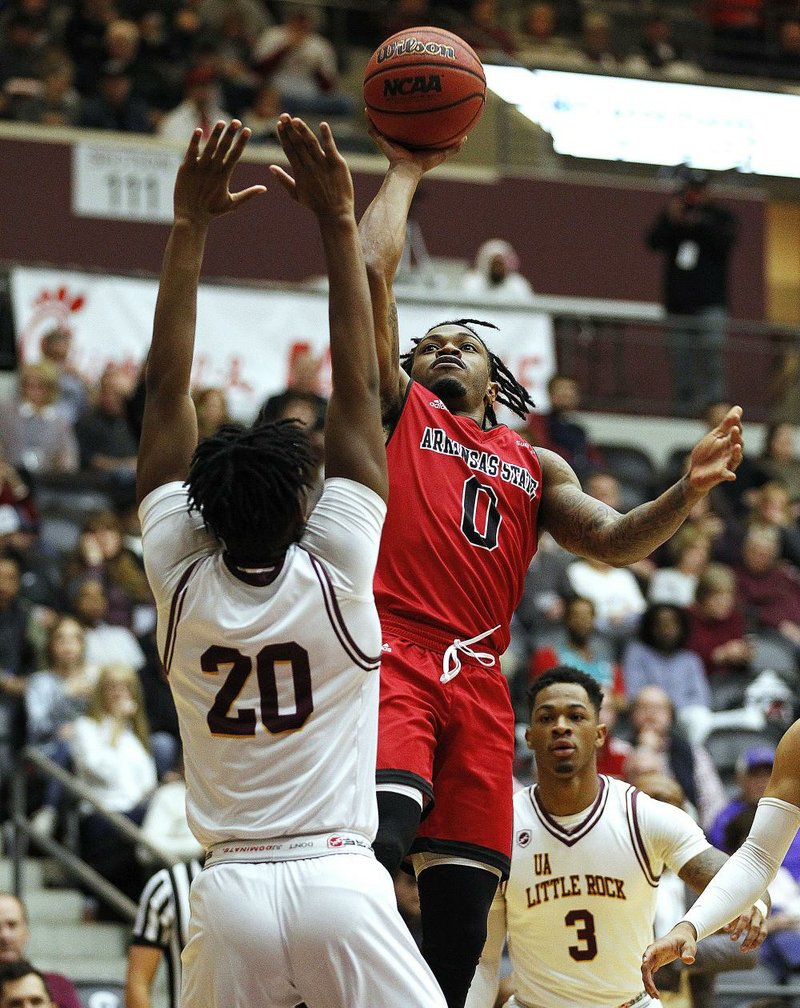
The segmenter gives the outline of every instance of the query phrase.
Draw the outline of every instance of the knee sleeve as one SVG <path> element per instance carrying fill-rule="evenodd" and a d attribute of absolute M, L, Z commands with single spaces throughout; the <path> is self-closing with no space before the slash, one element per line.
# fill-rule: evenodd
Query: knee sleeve
<path fill-rule="evenodd" d="M 381 790 L 377 795 L 379 822 L 378 830 L 372 846 L 377 860 L 394 876 L 413 842 L 420 820 L 421 810 L 419 804 L 408 796 Z"/>
<path fill-rule="evenodd" d="M 475 970 L 486 940 L 486 920 L 498 883 L 497 876 L 481 868 L 462 865 L 443 864 L 430 867 L 421 872 L 418 879 L 423 931 L 423 954 L 442 989 L 449 1008 L 463 1008 Z"/>

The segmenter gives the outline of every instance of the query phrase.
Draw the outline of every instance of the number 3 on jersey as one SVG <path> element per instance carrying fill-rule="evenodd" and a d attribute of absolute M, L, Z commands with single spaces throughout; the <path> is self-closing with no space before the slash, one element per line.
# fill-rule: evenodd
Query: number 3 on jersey
<path fill-rule="evenodd" d="M 260 719 L 265 728 L 272 734 L 300 729 L 313 711 L 310 668 L 308 652 L 298 644 L 292 642 L 264 646 L 255 657 L 256 672 L 260 701 Z M 230 670 L 217 693 L 207 716 L 207 723 L 212 734 L 228 736 L 254 736 L 256 731 L 256 711 L 251 708 L 242 708 L 234 717 L 229 713 L 243 689 L 252 671 L 253 659 L 234 648 L 215 645 L 208 648 L 201 657 L 201 669 L 206 674 L 218 674 L 221 666 L 230 665 Z M 278 694 L 278 668 L 286 666 L 290 667 L 294 696 L 294 711 L 280 714 Z"/>
<path fill-rule="evenodd" d="M 575 936 L 582 945 L 569 945 L 568 952 L 575 961 L 592 961 L 598 953 L 594 918 L 591 912 L 584 910 L 572 910 L 564 918 L 566 926 L 576 928 Z"/>
<path fill-rule="evenodd" d="M 502 520 L 498 507 L 498 499 L 496 491 L 491 485 L 482 484 L 474 474 L 466 480 L 463 487 L 461 530 L 470 543 L 477 547 L 492 551 L 497 547 L 499 530 Z"/>

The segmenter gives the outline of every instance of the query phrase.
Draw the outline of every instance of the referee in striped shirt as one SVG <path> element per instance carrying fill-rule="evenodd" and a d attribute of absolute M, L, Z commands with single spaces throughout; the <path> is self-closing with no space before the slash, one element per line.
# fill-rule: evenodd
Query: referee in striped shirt
<path fill-rule="evenodd" d="M 132 942 L 129 950 L 125 998 L 125 1008 L 151 1008 L 151 992 L 162 954 L 167 964 L 171 1008 L 178 1008 L 180 1001 L 181 973 L 181 953 L 187 941 L 190 911 L 189 906 L 189 891 L 191 883 L 202 867 L 198 860 L 192 859 L 161 870 L 154 874 L 143 890 L 132 934 Z"/>

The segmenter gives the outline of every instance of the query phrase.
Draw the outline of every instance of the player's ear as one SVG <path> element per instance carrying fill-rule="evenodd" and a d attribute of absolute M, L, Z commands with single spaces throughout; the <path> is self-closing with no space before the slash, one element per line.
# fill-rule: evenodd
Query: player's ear
<path fill-rule="evenodd" d="M 597 729 L 597 733 L 595 741 L 595 747 L 597 750 L 601 749 L 605 742 L 607 735 L 607 726 L 602 723 L 598 723 Z"/>
<path fill-rule="evenodd" d="M 493 381 L 488 383 L 487 391 L 484 398 L 488 405 L 493 406 L 496 401 L 499 389 L 498 383 Z"/>
<path fill-rule="evenodd" d="M 534 749 L 532 738 L 532 729 L 530 725 L 528 725 L 525 730 L 525 739 L 529 750 L 533 751 Z"/>

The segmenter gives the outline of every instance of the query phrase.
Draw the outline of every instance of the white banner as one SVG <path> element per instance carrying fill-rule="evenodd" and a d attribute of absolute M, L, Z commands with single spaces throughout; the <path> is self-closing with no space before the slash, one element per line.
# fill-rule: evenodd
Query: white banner
<path fill-rule="evenodd" d="M 327 296 L 323 291 L 249 288 L 203 285 L 199 292 L 193 384 L 199 388 L 214 386 L 225 389 L 233 416 L 250 421 L 266 397 L 284 389 L 290 380 L 292 363 L 300 351 L 311 350 L 320 360 L 322 392 L 329 392 Z M 11 269 L 12 297 L 20 360 L 38 360 L 42 334 L 57 326 L 67 328 L 73 335 L 72 364 L 93 385 L 109 362 L 123 366 L 135 380 L 149 345 L 157 290 L 156 281 L 87 274 L 63 270 L 24 268 Z M 529 390 L 538 407 L 546 407 L 546 382 L 556 368 L 550 315 L 526 309 L 491 307 L 481 311 L 500 331 L 486 330 L 485 340 Z M 477 309 L 456 308 L 445 302 L 401 302 L 399 308 L 402 349 L 437 321 L 476 314 Z"/>

